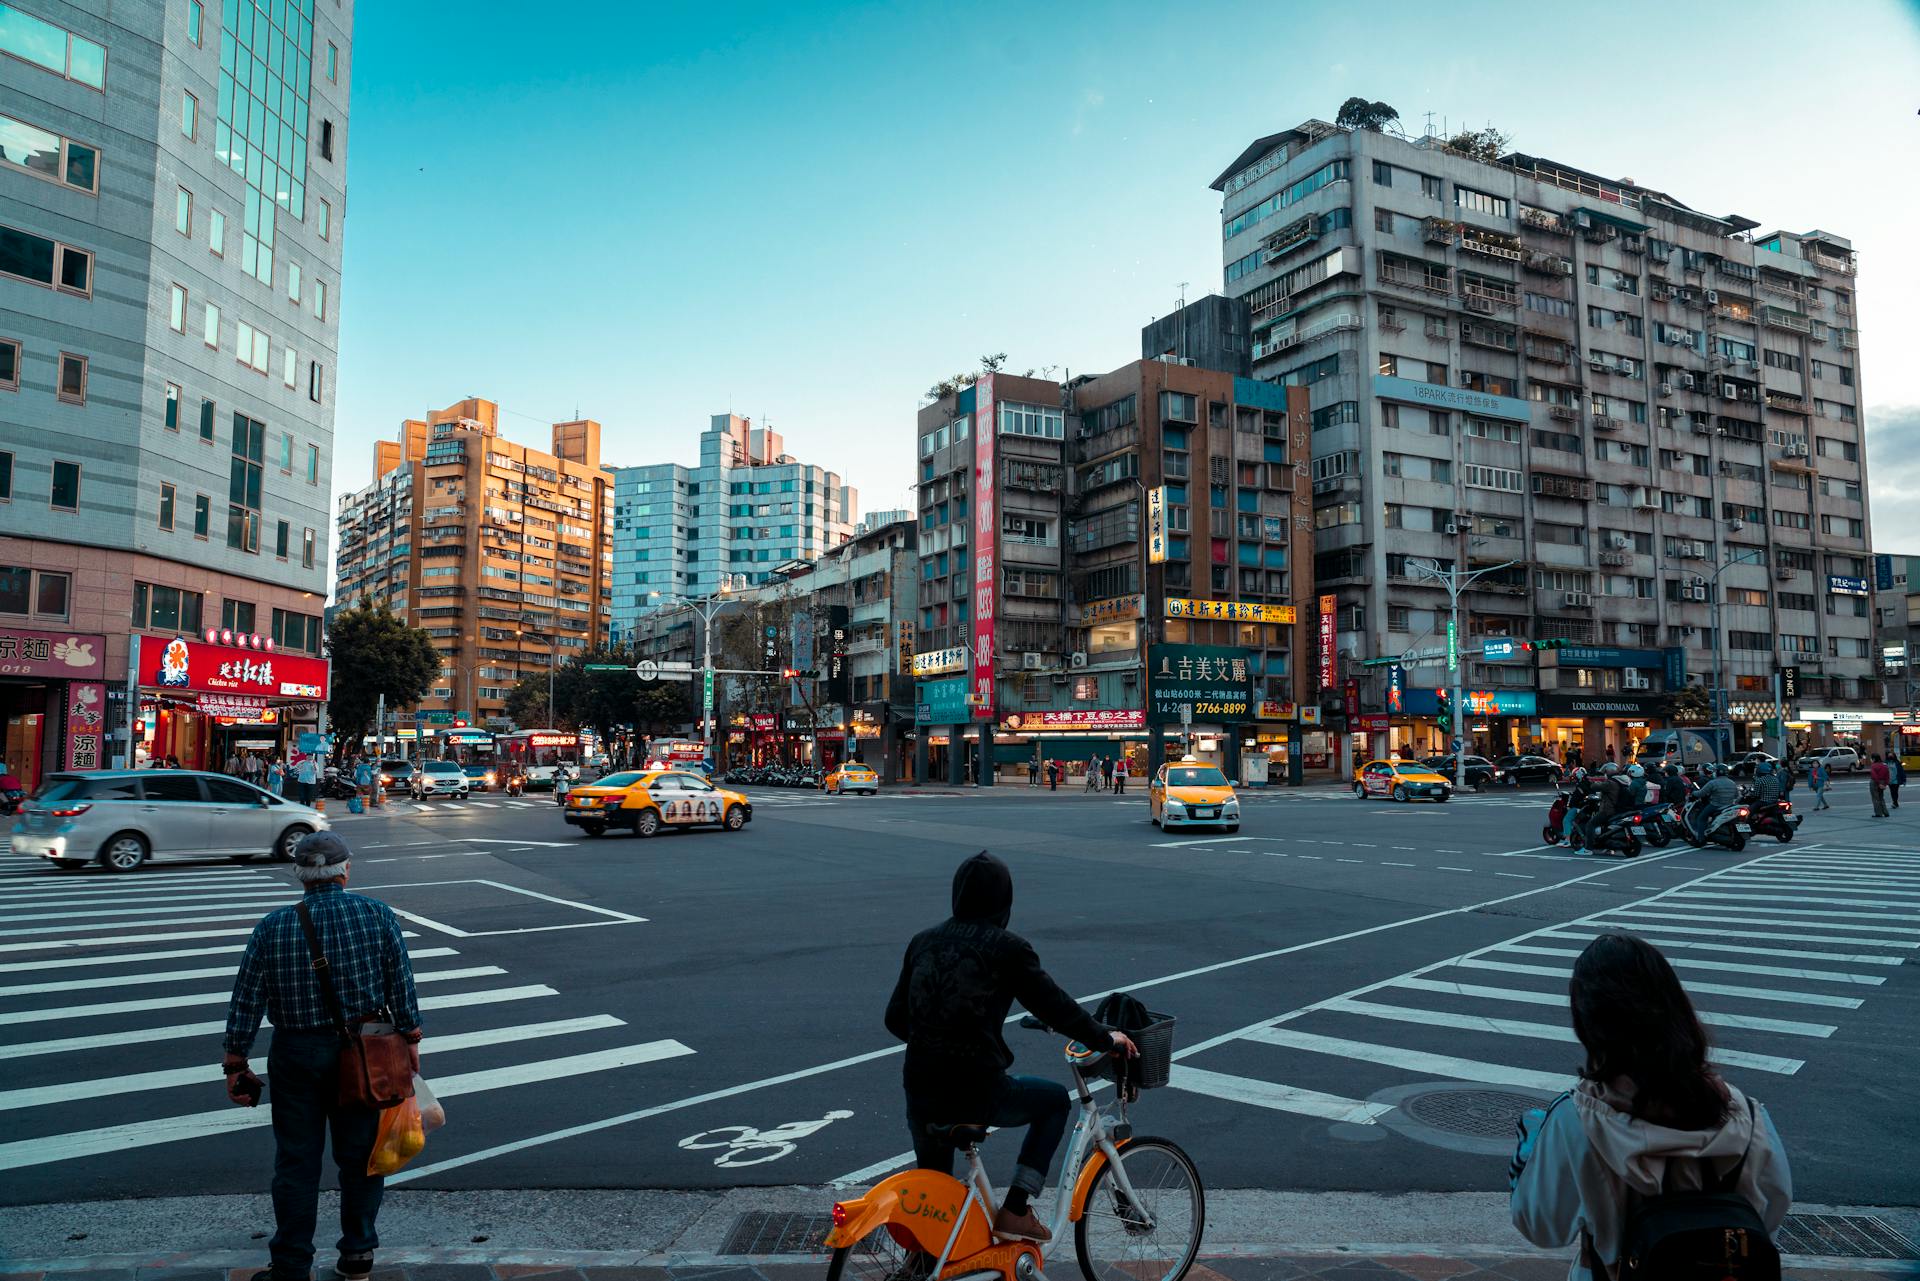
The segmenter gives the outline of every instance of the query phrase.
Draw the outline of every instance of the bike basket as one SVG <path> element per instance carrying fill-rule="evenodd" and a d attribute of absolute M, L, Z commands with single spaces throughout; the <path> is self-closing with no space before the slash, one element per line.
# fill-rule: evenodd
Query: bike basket
<path fill-rule="evenodd" d="M 1100 1075 L 1119 1084 L 1124 1072 L 1129 1083 L 1138 1088 L 1154 1088 L 1169 1085 L 1176 1019 L 1170 1015 L 1149 1011 L 1150 1022 L 1144 1027 L 1133 1030 L 1123 1029 L 1138 1047 L 1140 1057 L 1130 1060 L 1112 1055 L 1100 1065 Z"/>

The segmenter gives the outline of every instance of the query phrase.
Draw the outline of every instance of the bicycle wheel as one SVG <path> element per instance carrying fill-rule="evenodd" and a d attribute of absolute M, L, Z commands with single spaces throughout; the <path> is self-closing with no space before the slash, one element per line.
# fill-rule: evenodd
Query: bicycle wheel
<path fill-rule="evenodd" d="M 1130 1198 L 1117 1179 L 1112 1163 L 1104 1164 L 1092 1183 L 1082 1217 L 1076 1225 L 1075 1242 L 1080 1267 L 1088 1281 L 1180 1281 L 1197 1256 L 1205 1225 L 1205 1194 L 1195 1165 L 1179 1147 L 1165 1139 L 1142 1137 L 1127 1144 L 1118 1151 L 1134 1196 Z"/>
<path fill-rule="evenodd" d="M 836 1248 L 831 1255 L 825 1281 L 925 1281 L 931 1274 L 934 1256 L 902 1246 L 884 1226 L 852 1246 Z"/>

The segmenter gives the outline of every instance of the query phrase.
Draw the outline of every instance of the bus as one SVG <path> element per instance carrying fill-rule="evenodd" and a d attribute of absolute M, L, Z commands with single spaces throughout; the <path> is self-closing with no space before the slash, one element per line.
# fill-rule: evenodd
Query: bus
<path fill-rule="evenodd" d="M 1895 737 L 1893 749 L 1909 771 L 1920 771 L 1920 722 L 1896 721 L 1889 727 Z"/>
<path fill-rule="evenodd" d="M 495 759 L 505 768 L 518 771 L 525 777 L 527 790 L 551 790 L 555 784 L 555 770 L 563 764 L 577 777 L 581 766 L 581 749 L 579 736 L 571 732 L 548 729 L 530 729 L 494 735 Z"/>
<path fill-rule="evenodd" d="M 700 740 L 683 738 L 659 737 L 648 741 L 645 762 L 649 768 L 685 769 L 689 768 L 704 769 L 707 752 L 705 743 Z"/>

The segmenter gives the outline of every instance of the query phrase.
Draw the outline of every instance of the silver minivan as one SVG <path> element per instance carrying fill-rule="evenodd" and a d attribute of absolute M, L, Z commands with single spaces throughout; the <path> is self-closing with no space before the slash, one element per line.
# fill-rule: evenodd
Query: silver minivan
<path fill-rule="evenodd" d="M 324 813 L 223 774 L 178 770 L 148 769 L 52 774 L 23 806 L 10 834 L 12 852 L 44 857 L 60 869 L 76 870 L 94 861 L 115 872 L 129 872 L 145 862 L 227 857 L 239 862 L 261 857 L 288 860 L 301 837 L 329 826 Z"/>

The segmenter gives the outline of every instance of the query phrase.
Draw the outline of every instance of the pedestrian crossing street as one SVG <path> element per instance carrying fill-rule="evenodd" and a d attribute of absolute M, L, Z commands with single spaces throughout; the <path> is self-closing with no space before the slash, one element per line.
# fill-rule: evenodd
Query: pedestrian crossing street
<path fill-rule="evenodd" d="M 225 1014 L 237 961 L 261 915 L 295 898 L 290 877 L 254 868 L 149 869 L 135 875 L 51 874 L 34 860 L 0 857 L 0 1191 L 48 1163 L 104 1158 L 98 1167 L 103 1179 L 135 1179 L 134 1167 L 111 1159 L 129 1147 L 163 1149 L 138 1163 L 138 1183 L 113 1190 L 128 1196 L 164 1184 L 169 1169 L 194 1170 L 226 1157 L 257 1164 L 264 1137 L 236 1142 L 224 1150 L 208 1146 L 220 1136 L 267 1126 L 269 1108 L 241 1109 L 226 1101 L 219 1066 Z M 525 1110 L 549 1093 L 540 1087 L 644 1066 L 695 1052 L 679 1040 L 644 1035 L 614 1014 L 586 1006 L 543 984 L 480 962 L 426 930 L 406 929 L 427 1036 L 424 1067 L 437 1093 L 471 1116 L 477 1106 Z M 265 1078 L 270 1027 L 255 1042 L 252 1065 Z"/>
<path fill-rule="evenodd" d="M 1170 1085 L 1183 1091 L 1264 1109 L 1366 1126 L 1390 1118 L 1407 1087 L 1440 1079 L 1552 1096 L 1572 1085 L 1569 1066 L 1578 1050 L 1568 1014 L 1567 986 L 1574 959 L 1603 930 L 1627 930 L 1653 941 L 1666 953 L 1690 993 L 1716 1047 L 1711 1056 L 1731 1080 L 1764 1102 L 1790 1088 L 1790 1079 L 1881 1006 L 1895 992 L 1910 998 L 1918 980 L 1912 965 L 1920 942 L 1920 854 L 1893 847 L 1789 848 L 1745 861 L 1627 904 L 1433 963 L 1252 1024 L 1178 1052 Z"/>

